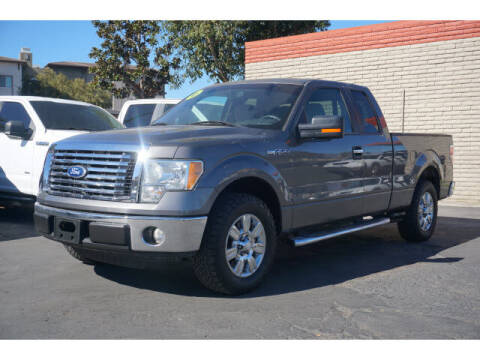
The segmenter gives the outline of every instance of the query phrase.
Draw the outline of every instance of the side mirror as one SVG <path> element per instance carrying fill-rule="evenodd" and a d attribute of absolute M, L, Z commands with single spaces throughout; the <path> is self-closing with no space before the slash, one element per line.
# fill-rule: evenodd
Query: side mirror
<path fill-rule="evenodd" d="M 333 116 L 317 116 L 313 117 L 311 124 L 298 124 L 299 133 L 301 138 L 337 138 L 343 136 L 343 118 L 334 114 Z"/>
<path fill-rule="evenodd" d="M 23 122 L 21 121 L 9 121 L 5 123 L 5 127 L 4 131 L 6 135 L 14 138 L 29 139 L 31 135 L 31 130 L 25 127 Z"/>

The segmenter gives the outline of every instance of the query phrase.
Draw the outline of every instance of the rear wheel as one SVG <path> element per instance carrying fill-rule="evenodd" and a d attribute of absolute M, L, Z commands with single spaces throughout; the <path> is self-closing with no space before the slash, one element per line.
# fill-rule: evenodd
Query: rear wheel
<path fill-rule="evenodd" d="M 260 284 L 273 262 L 276 249 L 276 231 L 273 217 L 268 207 L 263 201 L 252 195 L 236 193 L 227 193 L 220 198 L 209 216 L 208 222 L 201 248 L 194 260 L 194 270 L 197 277 L 203 285 L 214 291 L 226 294 L 238 294 L 250 291 Z"/>
<path fill-rule="evenodd" d="M 406 241 L 416 242 L 427 241 L 433 234 L 436 226 L 438 209 L 438 197 L 437 192 L 433 184 L 429 181 L 425 180 L 418 185 L 415 191 L 411 204 L 403 221 L 398 223 L 398 228 L 401 235 Z"/>
<path fill-rule="evenodd" d="M 72 247 L 72 246 L 64 244 L 64 246 L 69 254 L 73 257 L 82 262 L 89 265 L 93 265 L 97 263 L 96 262 L 86 257 L 79 251 Z"/>

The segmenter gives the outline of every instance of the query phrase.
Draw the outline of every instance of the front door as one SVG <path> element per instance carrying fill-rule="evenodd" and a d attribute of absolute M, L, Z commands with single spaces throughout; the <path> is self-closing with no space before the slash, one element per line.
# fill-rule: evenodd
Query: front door
<path fill-rule="evenodd" d="M 310 90 L 305 98 L 304 109 L 300 116 L 299 123 L 312 123 L 312 117 L 326 115 L 337 115 L 344 118 L 344 136 L 340 138 L 320 139 L 299 139 L 297 143 L 290 148 L 292 166 L 282 172 L 285 176 L 294 205 L 293 218 L 293 227 L 300 227 L 324 223 L 359 215 L 363 214 L 363 199 L 364 185 L 362 179 L 364 168 L 364 161 L 353 154 L 353 146 L 359 141 L 360 135 L 353 131 L 351 117 L 347 109 L 342 92 L 339 88 L 319 87 Z"/>

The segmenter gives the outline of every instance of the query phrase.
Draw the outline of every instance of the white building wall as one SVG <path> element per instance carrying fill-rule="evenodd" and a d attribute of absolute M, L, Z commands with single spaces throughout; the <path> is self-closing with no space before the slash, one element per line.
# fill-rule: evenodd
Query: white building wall
<path fill-rule="evenodd" d="M 394 132 L 402 132 L 402 119 L 404 110 L 404 132 L 444 133 L 452 135 L 455 147 L 454 164 L 454 179 L 457 183 L 456 194 L 451 200 L 460 202 L 480 204 L 480 36 L 466 39 L 451 40 L 359 51 L 253 63 L 247 63 L 245 73 L 246 79 L 254 79 L 280 77 L 314 78 L 354 83 L 369 87 L 381 107 L 390 130 Z M 405 108 L 403 111 L 403 94 L 405 90 Z"/>
<path fill-rule="evenodd" d="M 0 95 L 19 95 L 21 89 L 22 83 L 22 63 L 0 62 L 0 75 L 12 76 L 13 85 L 12 89 L 8 88 L 0 87 Z"/>

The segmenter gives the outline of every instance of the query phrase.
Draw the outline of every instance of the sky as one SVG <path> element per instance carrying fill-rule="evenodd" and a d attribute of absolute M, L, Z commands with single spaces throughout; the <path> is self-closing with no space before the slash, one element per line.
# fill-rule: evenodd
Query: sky
<path fill-rule="evenodd" d="M 21 47 L 31 48 L 33 56 L 33 64 L 43 67 L 49 62 L 64 61 L 93 62 L 88 56 L 92 46 L 100 46 L 100 40 L 96 34 L 95 29 L 90 21 L 0 21 L 0 56 L 18 58 Z M 166 98 L 183 98 L 198 89 L 214 83 L 209 78 L 205 77 L 191 84 L 188 80 L 178 89 L 166 88 Z M 330 30 L 366 25 L 377 23 L 386 22 L 381 20 L 331 20 Z"/>

